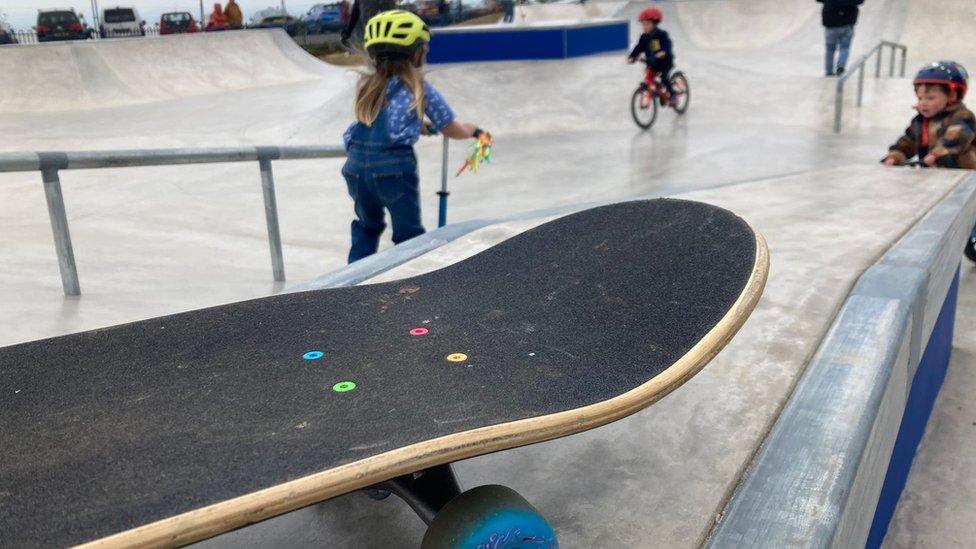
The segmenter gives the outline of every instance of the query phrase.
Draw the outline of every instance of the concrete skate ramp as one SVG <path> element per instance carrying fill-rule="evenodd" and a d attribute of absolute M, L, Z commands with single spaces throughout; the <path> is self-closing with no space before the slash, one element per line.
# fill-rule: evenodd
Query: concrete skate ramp
<path fill-rule="evenodd" d="M 248 31 L 170 36 L 148 39 L 72 42 L 5 48 L 0 54 L 0 69 L 4 82 L 0 89 L 0 113 L 21 112 L 68 111 L 132 105 L 294 83 L 329 77 L 333 72 L 300 48 L 281 31 Z"/>
<path fill-rule="evenodd" d="M 700 48 L 709 49 L 746 49 L 767 47 L 804 31 L 808 27 L 817 25 L 820 4 L 807 0 L 741 1 L 734 0 L 722 2 L 683 2 L 674 4 L 671 11 L 676 14 L 687 38 Z M 667 21 L 662 25 L 666 28 L 674 26 L 672 21 Z"/>
<path fill-rule="evenodd" d="M 629 4 L 626 2 L 611 1 L 607 2 L 588 2 L 584 4 L 574 3 L 551 3 L 516 6 L 514 24 L 555 21 L 565 21 L 595 19 L 612 17 Z"/>
<path fill-rule="evenodd" d="M 803 75 L 823 78 L 824 30 L 821 23 L 821 4 L 808 0 L 726 0 L 722 1 L 684 1 L 665 4 L 665 26 L 674 36 L 680 51 L 693 51 L 716 61 L 736 66 L 744 73 L 762 73 L 783 76 Z M 911 0 L 870 0 L 862 6 L 852 48 L 852 60 L 882 39 L 898 41 L 902 36 L 907 8 Z"/>
<path fill-rule="evenodd" d="M 499 482 L 519 487 L 541 509 L 551 510 L 568 546 L 688 546 L 702 543 L 856 276 L 957 184 L 958 172 L 883 170 L 876 162 L 911 117 L 913 94 L 906 80 L 868 80 L 865 106 L 845 113 L 846 132 L 835 136 L 830 129 L 835 80 L 822 77 L 823 32 L 814 0 L 685 0 L 663 3 L 667 28 L 676 42 L 678 68 L 689 73 L 692 89 L 691 109 L 683 118 L 665 111 L 653 129 L 642 133 L 631 122 L 627 104 L 641 71 L 615 55 L 560 61 L 437 66 L 428 75 L 463 120 L 473 120 L 496 134 L 495 162 L 476 176 L 451 180 L 451 223 L 538 209 L 652 193 L 672 195 L 690 188 L 715 187 L 686 195 L 724 205 L 755 222 L 772 243 L 774 265 L 764 309 L 758 311 L 752 330 L 689 387 L 654 408 L 670 423 L 653 423 L 646 415 L 558 447 L 537 446 L 460 465 L 470 484 Z M 64 188 L 85 296 L 79 301 L 63 300 L 39 175 L 3 176 L 5 199 L 0 204 L 6 238 L 0 240 L 0 292 L 3 345 L 265 295 L 281 290 L 270 282 L 260 185 L 255 166 L 228 166 L 65 172 Z M 77 107 L 59 112 L 25 111 L 6 103 L 9 86 L 0 91 L 0 134 L 18 137 L 0 143 L 0 151 L 259 144 L 336 143 L 351 118 L 353 71 L 324 66 L 306 72 L 298 62 L 292 80 L 267 76 L 242 87 L 196 87 L 193 95 L 136 96 L 109 108 Z M 344 265 L 352 209 L 336 161 L 275 164 L 289 281 L 306 280 Z M 285 528 L 271 523 L 231 535 L 223 546 L 306 546 L 327 539 L 378 547 L 415 545 L 423 525 L 404 506 L 382 505 L 354 496 L 282 518 Z M 855 58 L 883 38 L 908 44 L 910 70 L 929 57 L 964 56 L 972 44 L 971 17 L 964 17 L 971 0 L 946 0 L 936 12 L 927 0 L 866 0 L 851 53 Z M 441 142 L 428 138 L 418 144 L 424 220 L 430 229 L 436 221 Z M 4 59 L 21 51 L 0 47 L 0 72 L 5 80 L 31 68 Z M 458 258 L 457 249 L 446 246 L 418 259 L 432 263 Z M 662 482 L 613 484 L 637 469 Z M 309 537 L 290 544 L 273 543 L 274 531 Z M 615 15 L 631 19 L 648 4 L 634 2 Z M 189 43 L 203 49 L 226 35 L 214 34 Z M 29 46 L 51 54 L 65 45 Z M 9 93 L 25 103 L 30 92 L 20 89 Z M 848 163 L 861 168 L 812 171 Z M 397 528 L 361 528 L 361 524 L 394 524 Z M 642 538 L 614 539 L 620 532 L 634 532 Z M 871 93 L 890 88 L 891 102 Z M 464 146 L 455 145 L 452 169 Z M 565 471 L 582 471 L 566 483 Z"/>
<path fill-rule="evenodd" d="M 763 0 L 684 1 L 663 3 L 665 27 L 676 40 L 677 66 L 689 75 L 692 91 L 691 109 L 683 118 L 665 111 L 650 131 L 640 131 L 630 119 L 629 102 L 642 71 L 618 54 L 545 62 L 478 63 L 431 67 L 427 77 L 448 99 L 461 120 L 474 121 L 496 135 L 495 162 L 479 174 L 451 180 L 450 223 L 617 197 L 705 187 L 802 172 L 840 164 L 874 165 L 911 116 L 912 89 L 904 80 L 868 80 L 865 106 L 845 113 L 846 131 L 837 137 L 830 132 L 835 80 L 822 77 L 823 33 L 815 2 Z M 277 30 L 82 43 L 0 47 L 0 134 L 17 138 L 0 141 L 0 152 L 281 144 L 336 144 L 350 121 L 356 70 L 325 65 L 302 51 Z M 52 326 L 15 323 L 0 339 L 7 344 L 270 293 L 259 180 L 254 165 L 225 164 L 174 168 L 74 171 L 63 174 L 67 208 L 89 312 Z M 344 266 L 351 209 L 338 161 L 276 162 L 286 264 L 291 282 L 307 279 Z M 14 220 L 7 227 L 10 238 L 0 240 L 0 255 L 24 259 L 7 265 L 0 293 L 8 319 L 57 316 L 63 302 L 39 174 L 2 175 L 6 201 L 0 201 L 0 218 Z M 954 25 L 952 14 L 927 11 L 923 0 L 868 0 L 860 18 L 853 54 L 865 51 L 878 38 L 905 40 L 911 53 L 942 24 Z M 417 144 L 425 225 L 436 226 L 441 139 L 423 139 Z M 633 21 L 646 3 L 595 2 L 591 5 Z M 87 76 L 84 93 L 75 93 L 66 81 L 90 65 L 100 67 L 108 84 Z M 539 6 L 537 17 L 560 16 L 585 9 L 577 5 Z M 466 144 L 455 142 L 450 169 L 458 166 Z M 883 101 L 872 91 L 890 87 L 892 101 Z M 137 265 L 153 265 L 145 276 L 130 276 Z M 181 280 L 189 275 L 200 282 L 191 292 Z M 122 234 L 131 245 L 122 250 L 114 244 Z M 37 74 L 42 66 L 51 67 L 48 80 Z M 215 249 L 232 259 L 217 262 Z M 631 39 L 635 41 L 639 26 L 631 24 Z M 159 296 L 149 307 L 146 294 Z"/>
<path fill-rule="evenodd" d="M 964 63 L 972 74 L 976 67 L 976 3 L 971 0 L 944 0 L 937 2 L 926 0 L 912 0 L 909 4 L 907 12 L 907 23 L 902 41 L 909 45 L 910 68 L 932 60 L 943 59 L 953 59 Z"/>

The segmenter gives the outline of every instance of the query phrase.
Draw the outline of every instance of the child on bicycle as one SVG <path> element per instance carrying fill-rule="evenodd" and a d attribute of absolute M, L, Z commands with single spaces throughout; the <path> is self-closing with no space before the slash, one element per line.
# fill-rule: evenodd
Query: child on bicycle
<path fill-rule="evenodd" d="M 380 235 L 385 230 L 384 209 L 389 210 L 393 229 L 393 242 L 397 244 L 426 232 L 421 222 L 418 187 L 419 178 L 413 146 L 422 134 L 438 131 L 455 140 L 481 136 L 482 131 L 469 123 L 459 123 L 443 97 L 425 80 L 421 71 L 430 41 L 430 30 L 419 17 L 407 11 L 393 10 L 376 14 L 365 26 L 364 45 L 371 61 L 371 71 L 360 78 L 356 91 L 355 108 L 356 121 L 345 132 L 344 141 L 348 155 L 342 170 L 357 218 L 351 224 L 352 245 L 348 257 L 350 263 L 377 252 Z"/>
<path fill-rule="evenodd" d="M 669 76 L 674 64 L 674 56 L 671 41 L 667 32 L 660 28 L 659 25 L 663 19 L 663 14 L 657 7 L 651 7 L 640 12 L 638 19 L 642 26 L 643 31 L 637 44 L 633 49 L 628 57 L 628 63 L 634 63 L 643 54 L 647 69 L 660 74 L 661 80 L 669 95 L 671 106 L 676 106 L 677 100 Z"/>
<path fill-rule="evenodd" d="M 914 118 L 902 137 L 889 149 L 889 153 L 882 159 L 882 163 L 890 166 L 907 164 L 915 155 L 924 166 L 935 167 L 976 169 L 976 149 L 973 142 L 976 137 L 976 117 L 962 102 L 968 87 L 968 74 L 963 66 L 952 61 L 938 61 L 925 66 L 915 75 L 914 86 L 918 100 L 917 109 L 919 114 Z"/>

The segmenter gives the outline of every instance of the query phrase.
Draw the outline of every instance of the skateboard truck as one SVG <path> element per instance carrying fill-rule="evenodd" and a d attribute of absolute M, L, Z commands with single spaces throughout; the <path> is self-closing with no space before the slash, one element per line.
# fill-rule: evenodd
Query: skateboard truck
<path fill-rule="evenodd" d="M 541 549 L 558 549 L 555 532 L 542 515 L 514 490 L 500 485 L 485 485 L 463 492 L 451 465 L 445 464 L 387 480 L 364 490 L 376 500 L 375 494 L 395 494 L 410 506 L 428 527 L 419 549 L 456 549 L 460 547 L 517 547 L 529 546 Z M 505 545 L 521 541 L 522 545 Z"/>
<path fill-rule="evenodd" d="M 369 496 L 374 499 L 383 499 L 387 496 L 377 497 L 379 490 L 394 494 L 407 503 L 426 524 L 430 525 L 434 518 L 447 503 L 462 492 L 461 486 L 450 464 L 444 464 L 418 472 L 400 476 L 373 486 L 367 490 Z"/>

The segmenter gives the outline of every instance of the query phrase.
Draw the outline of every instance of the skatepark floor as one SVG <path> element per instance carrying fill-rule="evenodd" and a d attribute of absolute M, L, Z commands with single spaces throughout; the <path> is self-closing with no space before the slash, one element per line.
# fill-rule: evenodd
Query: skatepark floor
<path fill-rule="evenodd" d="M 871 168 L 911 117 L 912 93 L 907 79 L 867 79 L 865 107 L 853 109 L 851 80 L 843 134 L 830 132 L 835 81 L 820 76 L 822 32 L 814 3 L 807 0 L 735 0 L 664 3 L 669 28 L 680 47 L 678 66 L 689 74 L 693 91 L 692 109 L 682 119 L 665 112 L 651 131 L 639 132 L 630 121 L 626 102 L 640 74 L 615 54 L 567 61 L 431 67 L 430 77 L 464 119 L 477 121 L 496 134 L 495 163 L 473 177 L 452 178 L 450 222 L 489 218 L 527 210 L 654 193 L 673 193 L 808 172 L 803 186 L 827 211 L 798 211 L 772 198 L 775 185 L 765 185 L 764 192 L 738 198 L 737 208 L 766 209 L 785 233 L 794 230 L 794 220 L 818 221 L 825 238 L 863 237 L 881 253 L 882 242 L 858 234 L 858 224 L 839 218 L 831 228 L 822 219 L 843 206 L 844 196 L 817 196 L 823 189 L 839 190 L 849 176 L 838 170 L 824 176 L 812 171 L 846 164 Z M 262 211 L 260 182 L 255 164 L 63 172 L 62 178 L 83 293 L 80 299 L 63 299 L 39 173 L 0 175 L 4 238 L 0 239 L 0 346 L 269 294 L 344 266 L 352 208 L 339 175 L 340 161 L 275 162 L 288 284 L 272 283 Z M 68 89 L 59 113 L 43 110 L 57 105 L 43 85 L 32 104 L 19 108 L 29 93 L 0 95 L 0 134 L 19 138 L 0 143 L 0 151 L 279 144 L 334 144 L 349 119 L 352 73 L 303 65 L 257 87 L 240 86 L 247 80 L 201 81 L 189 96 L 177 90 L 148 102 L 132 90 L 92 88 L 77 98 Z M 972 456 L 976 409 L 969 401 L 976 365 L 976 273 L 964 263 L 953 364 L 887 542 L 893 546 L 962 546 L 975 537 L 976 461 Z M 641 498 L 647 471 L 617 460 L 612 470 L 597 469 L 633 438 L 662 441 L 656 457 L 667 465 L 669 448 L 687 452 L 710 434 L 718 442 L 736 438 L 741 463 L 754 450 L 741 434 L 757 440 L 791 385 L 787 373 L 777 371 L 771 357 L 774 391 L 752 386 L 756 406 L 725 417 L 705 398 L 697 411 L 712 421 L 689 417 L 650 437 L 630 422 L 638 437 L 607 429 L 563 446 L 591 468 L 572 481 L 594 487 L 589 501 L 570 499 L 544 485 L 533 488 L 555 508 L 566 507 L 568 522 L 581 529 L 596 514 L 614 512 L 622 497 L 609 480 L 622 477 L 625 497 Z M 383 524 L 404 540 L 417 540 L 423 525 L 401 505 L 380 505 L 357 493 L 204 543 L 204 547 L 281 546 L 281 531 L 306 532 L 291 547 L 338 539 L 350 541 Z M 866 5 L 852 54 L 857 57 L 882 37 L 909 43 L 909 71 L 923 60 L 956 55 L 935 45 L 933 15 L 924 11 L 926 0 L 874 0 Z M 821 310 L 820 316 L 797 314 L 793 295 L 761 323 L 774 331 L 785 322 L 806 330 L 806 340 L 783 338 L 783 356 L 799 364 L 820 336 L 811 324 L 828 322 L 832 309 L 806 288 L 806 273 L 774 253 L 778 279 Z M 629 547 L 697 545 L 708 524 L 681 530 L 683 518 L 716 510 L 679 506 L 621 519 L 619 531 L 639 534 L 648 521 L 660 519 L 676 532 L 656 532 L 657 542 L 624 537 L 614 541 Z M 440 141 L 428 139 L 419 145 L 425 224 L 432 229 L 437 215 L 434 188 L 440 177 Z M 513 469 L 530 470 L 531 456 L 554 467 L 554 488 L 565 475 L 557 456 L 536 448 L 483 458 L 501 475 Z M 208 52 L 220 56 L 219 40 L 274 67 L 291 67 L 284 58 L 260 59 L 262 49 L 232 32 L 186 40 L 185 60 L 202 58 L 191 40 L 207 40 Z M 677 492 L 698 481 L 709 495 L 729 488 L 704 482 L 717 472 L 731 478 L 739 465 L 708 459 Z M 654 408 L 655 416 L 678 412 L 697 394 L 689 390 Z M 703 388 L 723 371 L 716 367 L 694 382 Z M 470 466 L 461 471 L 486 482 L 499 480 Z M 106 97 L 119 104 L 97 109 L 89 100 Z M 948 0 L 955 8 L 973 10 L 971 0 Z M 453 147 L 452 168 L 459 163 L 464 143 Z M 45 53 L 47 45 L 6 51 Z M 0 74 L 13 75 L 0 54 Z M 621 14 L 631 19 L 639 6 L 635 4 Z M 971 25 L 973 18 L 957 17 L 956 25 Z M 152 76 L 126 74 L 150 84 Z M 803 259 L 805 250 L 783 250 Z M 193 67 L 189 72 L 205 74 L 208 67 Z M 902 32 L 904 18 L 916 21 Z"/>
<path fill-rule="evenodd" d="M 885 548 L 955 548 L 972 547 L 976 536 L 976 400 L 972 399 L 976 391 L 976 267 L 964 260 L 961 274 L 952 355 L 947 375 L 927 425 L 926 431 L 915 458 L 907 484 L 900 500 L 884 544 Z"/>
<path fill-rule="evenodd" d="M 431 66 L 429 76 L 464 120 L 474 120 L 497 135 L 494 162 L 479 173 L 451 179 L 449 222 L 499 216 L 521 211 L 665 191 L 675 192 L 850 164 L 874 164 L 909 119 L 912 93 L 904 79 L 867 79 L 865 106 L 856 110 L 849 92 L 844 134 L 830 132 L 835 81 L 820 76 L 822 32 L 814 3 L 793 1 L 777 23 L 760 29 L 747 18 L 732 29 L 695 26 L 737 19 L 734 3 L 724 12 L 712 1 L 665 4 L 670 33 L 681 46 L 678 66 L 690 76 L 693 98 L 690 110 L 683 118 L 664 111 L 651 131 L 639 131 L 631 121 L 627 103 L 641 72 L 617 54 L 558 61 Z M 7 260 L 0 267 L 0 321 L 11 328 L 0 334 L 0 344 L 10 344 L 275 293 L 287 286 L 272 282 L 256 163 L 64 171 L 62 182 L 82 291 L 81 299 L 63 299 L 39 173 L 4 174 L 0 218 L 9 219 L 0 252 Z M 349 121 L 355 72 L 321 63 L 271 34 L 257 32 L 70 45 L 42 45 L 4 49 L 0 69 L 12 86 L 0 89 L 0 134 L 19 138 L 0 142 L 0 152 L 280 144 L 336 144 Z M 344 266 L 352 211 L 340 174 L 341 160 L 278 162 L 274 164 L 286 272 L 290 284 L 301 282 Z M 441 142 L 430 138 L 418 144 L 425 226 L 436 226 Z M 863 52 L 878 38 L 897 36 L 897 20 L 886 10 L 907 0 L 885 0 L 867 7 L 853 53 Z M 53 76 L 68 72 L 89 75 L 80 94 Z M 449 169 L 457 167 L 467 144 L 454 143 Z M 167 81 L 165 70 L 196 76 L 186 81 Z M 641 6 L 634 2 L 618 14 L 630 19 Z M 743 12 L 755 14 L 750 1 Z M 388 233 L 380 246 L 391 246 Z M 65 49 L 72 55 L 51 55 Z"/>

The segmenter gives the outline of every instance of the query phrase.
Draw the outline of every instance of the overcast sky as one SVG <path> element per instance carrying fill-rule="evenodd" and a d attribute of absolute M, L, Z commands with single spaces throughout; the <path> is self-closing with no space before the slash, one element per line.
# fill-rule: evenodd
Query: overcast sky
<path fill-rule="evenodd" d="M 73 7 L 76 12 L 83 13 L 87 21 L 92 24 L 92 0 L 1 0 L 0 11 L 5 14 L 9 23 L 17 30 L 28 30 L 36 24 L 37 10 L 42 9 Z M 100 10 L 117 5 L 136 8 L 149 25 L 159 21 L 160 14 L 171 11 L 189 11 L 199 19 L 200 5 L 199 0 L 95 0 Z M 246 22 L 254 12 L 273 6 L 280 6 L 281 0 L 236 0 L 243 12 Z M 314 3 L 330 3 L 334 0 L 284 0 L 287 11 L 293 15 L 304 14 Z M 211 10 L 215 0 L 204 0 L 204 7 L 208 15 Z M 226 5 L 226 0 L 221 0 L 221 5 Z"/>

